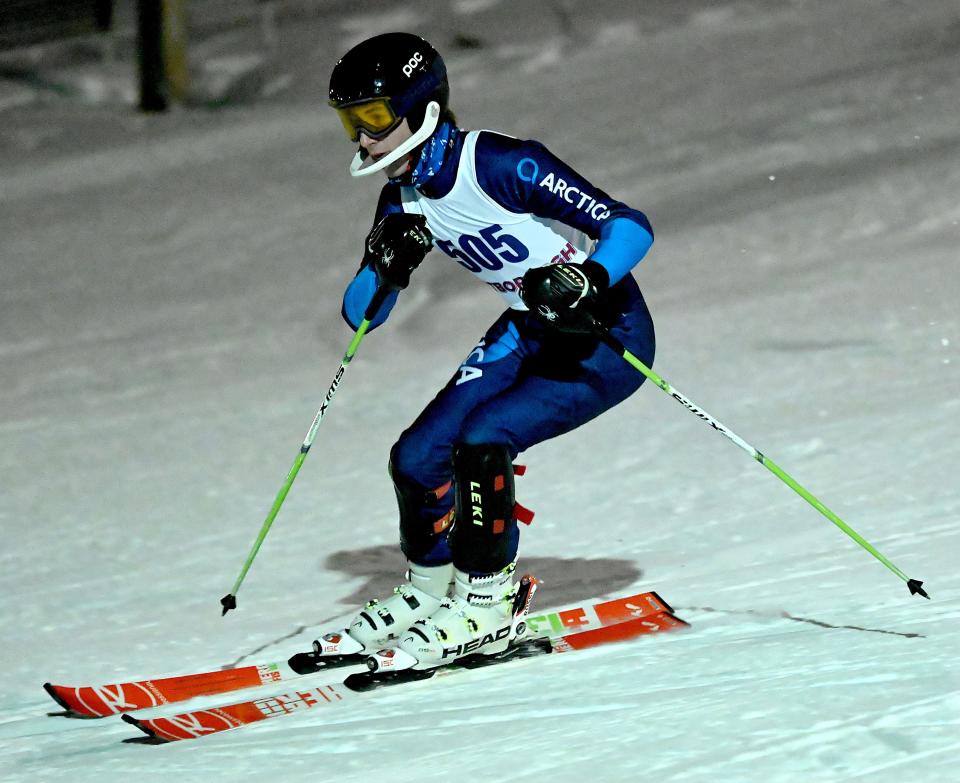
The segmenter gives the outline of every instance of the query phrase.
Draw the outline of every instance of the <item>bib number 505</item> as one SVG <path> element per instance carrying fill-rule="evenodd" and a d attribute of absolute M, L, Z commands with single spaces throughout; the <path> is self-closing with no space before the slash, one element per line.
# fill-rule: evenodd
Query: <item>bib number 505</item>
<path fill-rule="evenodd" d="M 503 231 L 501 224 L 494 224 L 478 231 L 479 236 L 464 234 L 459 237 L 457 248 L 451 240 L 437 240 L 436 245 L 443 252 L 471 271 L 476 273 L 485 270 L 500 270 L 505 263 L 519 263 L 529 258 L 529 250 L 520 240 L 509 234 L 499 233 Z"/>

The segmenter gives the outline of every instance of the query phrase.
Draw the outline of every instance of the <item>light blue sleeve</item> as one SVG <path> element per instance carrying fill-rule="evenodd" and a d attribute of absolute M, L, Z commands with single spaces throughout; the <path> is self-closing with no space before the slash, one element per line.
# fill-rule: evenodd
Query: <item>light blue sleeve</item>
<path fill-rule="evenodd" d="M 370 266 L 363 266 L 348 286 L 343 296 L 342 315 L 355 332 L 360 324 L 377 288 L 377 274 Z M 374 329 L 386 320 L 397 300 L 399 292 L 394 290 L 387 297 L 372 320 L 368 330 Z"/>
<path fill-rule="evenodd" d="M 611 285 L 615 284 L 628 274 L 633 267 L 643 258 L 653 243 L 653 233 L 628 217 L 617 217 L 606 222 L 601 229 L 600 236 L 590 257 L 605 267 L 609 275 Z"/>

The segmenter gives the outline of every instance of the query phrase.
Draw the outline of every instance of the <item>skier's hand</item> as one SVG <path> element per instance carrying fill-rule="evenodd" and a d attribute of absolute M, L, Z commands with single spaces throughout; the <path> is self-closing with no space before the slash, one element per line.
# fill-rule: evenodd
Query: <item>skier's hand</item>
<path fill-rule="evenodd" d="M 561 263 L 528 269 L 523 278 L 520 296 L 533 315 L 545 324 L 559 332 L 576 333 L 596 333 L 600 327 L 595 312 L 599 297 L 609 286 L 609 277 L 606 269 L 600 264 L 589 259 L 582 264 Z"/>
<path fill-rule="evenodd" d="M 419 265 L 432 247 L 432 235 L 427 226 L 425 216 L 405 213 L 392 213 L 385 216 L 372 230 L 366 239 L 366 259 L 374 268 L 381 284 L 396 290 L 405 289 L 409 284 L 411 274 Z"/>

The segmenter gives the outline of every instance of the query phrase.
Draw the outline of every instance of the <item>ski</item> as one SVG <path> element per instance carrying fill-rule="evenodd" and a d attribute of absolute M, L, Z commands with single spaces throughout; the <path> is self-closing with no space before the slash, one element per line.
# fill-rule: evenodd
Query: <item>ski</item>
<path fill-rule="evenodd" d="M 346 677 L 343 682 L 245 701 L 234 704 L 185 712 L 174 716 L 140 719 L 124 713 L 121 718 L 141 730 L 157 744 L 202 737 L 269 719 L 319 707 L 334 706 L 366 696 L 377 689 L 433 679 L 467 671 L 524 660 L 545 655 L 586 649 L 609 643 L 625 641 L 642 635 L 667 631 L 688 625 L 667 610 L 635 617 L 612 624 L 559 634 L 527 638 L 514 644 L 502 653 L 491 655 L 473 654 L 436 668 L 423 670 L 405 669 L 399 671 L 354 673 Z"/>
<path fill-rule="evenodd" d="M 77 717 L 97 718 L 135 710 L 152 708 L 201 696 L 208 696 L 276 683 L 319 672 L 364 663 L 366 654 L 323 656 L 310 652 L 296 654 L 288 660 L 163 678 L 126 682 L 97 686 L 64 686 L 45 683 L 43 687 L 52 698 L 71 715 Z"/>
<path fill-rule="evenodd" d="M 69 714 L 76 717 L 98 718 L 137 710 L 153 708 L 202 696 L 208 696 L 273 684 L 324 671 L 365 664 L 368 653 L 328 656 L 318 649 L 313 652 L 298 653 L 287 660 L 184 675 L 95 686 L 68 686 L 45 683 L 43 689 Z M 545 612 L 526 618 L 531 635 L 550 636 L 565 632 L 606 626 L 643 615 L 671 611 L 669 607 L 656 593 L 649 592 L 601 602 L 593 602 Z"/>

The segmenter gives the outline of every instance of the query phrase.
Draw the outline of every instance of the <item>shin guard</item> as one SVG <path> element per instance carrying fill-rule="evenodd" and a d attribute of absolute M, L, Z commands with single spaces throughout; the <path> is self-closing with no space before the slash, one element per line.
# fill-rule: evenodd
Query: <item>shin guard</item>
<path fill-rule="evenodd" d="M 431 491 L 394 470 L 391 463 L 390 473 L 395 489 L 399 512 L 401 548 L 408 560 L 426 565 L 436 565 L 450 562 L 449 551 L 446 540 L 446 533 L 453 520 L 454 515 L 450 484 Z"/>
<path fill-rule="evenodd" d="M 460 444 L 454 449 L 455 503 L 455 524 L 449 536 L 454 565 L 458 570 L 474 574 L 487 574 L 499 571 L 514 561 L 518 547 L 519 533 L 514 510 L 515 504 L 514 474 L 511 456 L 506 446 L 499 444 Z"/>

